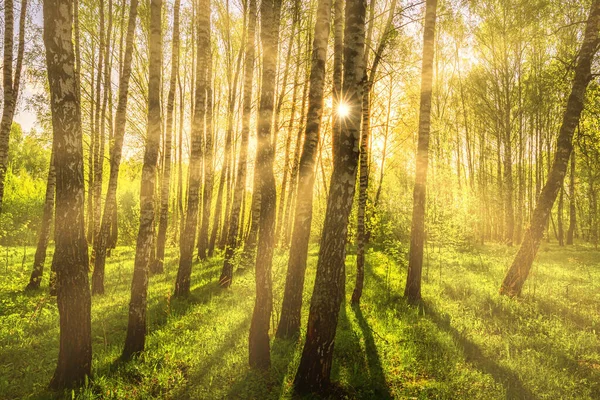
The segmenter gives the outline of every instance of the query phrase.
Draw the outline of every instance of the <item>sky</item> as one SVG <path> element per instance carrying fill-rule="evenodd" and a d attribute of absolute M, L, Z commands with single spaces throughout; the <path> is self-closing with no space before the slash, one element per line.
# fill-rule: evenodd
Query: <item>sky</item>
<path fill-rule="evenodd" d="M 14 121 L 20 124 L 24 132 L 30 132 L 37 124 L 37 119 L 35 113 L 25 107 L 24 99 L 29 97 L 33 94 L 36 89 L 32 87 L 27 87 L 26 85 L 20 96 L 21 98 L 20 105 L 18 109 L 17 113 L 14 118 Z"/>
<path fill-rule="evenodd" d="M 37 118 L 34 112 L 26 107 L 28 98 L 38 93 L 43 89 L 35 85 L 28 79 L 24 75 L 21 82 L 21 88 L 19 96 L 19 101 L 14 121 L 20 124 L 24 132 L 30 132 L 37 124 Z M 27 23 L 29 28 L 33 24 L 41 27 L 43 22 L 42 17 L 41 2 L 35 1 L 28 8 L 28 13 L 29 19 Z M 15 30 L 18 31 L 18 19 L 15 22 Z M 15 18 L 18 18 L 18 10 L 15 13 Z"/>

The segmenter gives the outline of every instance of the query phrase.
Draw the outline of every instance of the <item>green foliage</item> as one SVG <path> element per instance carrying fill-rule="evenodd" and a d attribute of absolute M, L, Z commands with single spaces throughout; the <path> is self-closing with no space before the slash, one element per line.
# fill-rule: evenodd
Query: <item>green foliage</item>
<path fill-rule="evenodd" d="M 141 163 L 133 159 L 129 159 L 121 163 L 117 196 L 118 230 L 118 237 L 119 245 L 135 245 L 138 234 L 140 213 L 140 192 L 141 170 Z M 107 187 L 108 177 L 105 181 Z"/>
<path fill-rule="evenodd" d="M 34 243 L 37 237 L 45 193 L 45 185 L 43 181 L 34 179 L 26 173 L 22 172 L 18 175 L 14 175 L 10 169 L 6 176 L 5 187 L 5 194 L 3 204 L 3 211 L 0 215 L 0 243 L 4 245 L 29 244 Z"/>
<path fill-rule="evenodd" d="M 139 225 L 140 208 L 139 201 L 139 194 L 134 191 L 136 190 L 126 189 L 119 193 L 118 204 L 118 225 L 119 243 L 123 245 L 129 245 L 135 243 L 137 236 Z"/>
<path fill-rule="evenodd" d="M 27 135 L 22 132 L 20 125 L 14 123 L 11 129 L 9 159 L 8 169 L 5 180 L 5 193 L 3 201 L 3 209 L 0 215 L 0 244 L 11 245 L 32 244 L 36 241 L 44 201 L 49 162 L 49 149 L 45 148 L 46 142 L 43 138 L 36 136 L 35 132 Z"/>
<path fill-rule="evenodd" d="M 35 180 L 40 180 L 44 181 L 47 177 L 50 157 L 50 147 L 47 139 L 33 131 L 28 134 L 24 134 L 19 124 L 13 123 L 11 128 L 8 164 L 14 173 L 25 172 Z"/>

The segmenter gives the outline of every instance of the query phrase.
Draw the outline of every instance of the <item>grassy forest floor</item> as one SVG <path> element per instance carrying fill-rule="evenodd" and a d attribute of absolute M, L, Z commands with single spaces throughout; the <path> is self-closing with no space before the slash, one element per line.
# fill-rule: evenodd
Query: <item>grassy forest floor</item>
<path fill-rule="evenodd" d="M 418 398 L 497 399 L 543 398 L 554 399 L 600 398 L 600 252 L 584 246 L 565 248 L 544 244 L 521 299 L 511 300 L 496 294 L 505 269 L 516 249 L 493 245 L 462 252 L 451 249 L 428 249 L 424 274 L 423 307 L 409 307 L 401 297 L 406 271 L 402 257 L 393 257 L 382 251 L 372 250 L 367 255 L 366 287 L 360 311 L 346 304 L 342 307 L 336 340 L 333 379 L 347 398 Z M 222 259 L 218 258 L 194 265 L 192 295 L 186 300 L 171 299 L 176 272 L 175 249 L 171 250 L 165 274 L 150 278 L 147 351 L 134 362 L 115 365 L 125 338 L 134 248 L 122 247 L 114 251 L 107 268 L 106 295 L 92 299 L 93 379 L 82 391 L 62 394 L 68 398 L 140 398 L 202 399 L 235 398 L 267 399 L 291 396 L 291 386 L 304 341 L 272 341 L 272 369 L 263 375 L 249 369 L 247 343 L 254 296 L 254 284 L 252 270 L 236 271 L 232 288 L 224 291 L 217 284 Z M 1 249 L 0 254 L 0 398 L 48 398 L 54 396 L 46 388 L 56 364 L 58 348 L 58 314 L 54 299 L 47 294 L 47 275 L 39 292 L 23 293 L 29 276 L 34 249 L 27 248 L 27 258 L 23 264 L 23 248 Z M 286 254 L 277 252 L 273 269 L 275 322 L 279 316 L 286 266 Z M 306 306 L 313 286 L 317 252 L 311 248 L 305 295 Z M 354 257 L 348 256 L 347 299 L 354 283 Z M 303 326 L 309 309 L 304 307 Z"/>

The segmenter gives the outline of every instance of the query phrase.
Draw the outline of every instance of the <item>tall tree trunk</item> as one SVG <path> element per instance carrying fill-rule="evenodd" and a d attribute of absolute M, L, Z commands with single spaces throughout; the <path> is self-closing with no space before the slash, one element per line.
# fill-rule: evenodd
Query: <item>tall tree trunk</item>
<path fill-rule="evenodd" d="M 73 0 L 73 6 L 74 10 L 73 13 L 74 23 L 73 21 L 74 29 L 75 58 L 75 66 L 76 88 L 77 97 L 79 100 L 79 105 L 81 108 L 81 60 L 80 37 L 79 7 L 79 0 Z"/>
<path fill-rule="evenodd" d="M 198 256 L 201 261 L 207 259 L 207 253 L 209 241 L 209 225 L 211 213 L 213 188 L 214 184 L 214 171 L 213 167 L 214 155 L 213 130 L 213 103 L 212 78 L 212 55 L 208 48 L 208 70 L 207 75 L 209 82 L 207 89 L 207 103 L 206 120 L 205 139 L 204 162 L 204 183 L 203 194 L 202 217 L 198 240 Z"/>
<path fill-rule="evenodd" d="M 231 215 L 231 208 L 233 188 L 233 181 L 235 158 L 235 150 L 236 146 L 235 139 L 235 133 L 232 137 L 231 151 L 227 160 L 228 165 L 227 170 L 225 186 L 226 186 L 225 193 L 225 210 L 223 222 L 223 229 L 221 229 L 220 236 L 218 243 L 218 248 L 222 250 L 226 244 L 227 236 L 227 231 L 226 227 L 228 227 Z"/>
<path fill-rule="evenodd" d="M 171 179 L 171 157 L 173 132 L 174 106 L 176 90 L 177 76 L 179 68 L 179 56 L 180 36 L 179 32 L 180 16 L 180 6 L 181 0 L 175 0 L 173 15 L 173 31 L 171 65 L 171 70 L 169 82 L 169 89 L 167 101 L 166 120 L 166 127 L 164 149 L 163 178 L 161 182 L 160 197 L 160 208 L 159 225 L 157 241 L 156 261 L 154 265 L 153 272 L 158 273 L 162 273 L 164 269 L 164 258 L 168 220 L 169 202 Z"/>
<path fill-rule="evenodd" d="M 258 240 L 255 271 L 256 275 L 256 295 L 249 336 L 249 363 L 252 368 L 267 369 L 270 365 L 269 327 L 272 309 L 272 278 L 271 274 L 273 253 L 274 249 L 276 208 L 276 186 L 273 168 L 274 160 L 273 131 L 272 121 L 273 117 L 277 67 L 279 34 L 282 0 L 261 0 L 261 30 L 260 34 L 262 47 L 262 81 L 257 124 L 257 153 L 255 165 L 255 174 L 258 174 L 260 186 L 253 188 L 260 192 L 260 211 Z"/>
<path fill-rule="evenodd" d="M 229 59 L 228 63 L 227 78 L 229 86 L 226 133 L 225 142 L 224 159 L 219 182 L 213 226 L 210 237 L 208 251 L 208 256 L 212 257 L 215 248 L 223 214 L 223 199 L 227 177 L 229 173 L 233 141 L 233 123 L 236 100 L 237 90 L 241 60 L 243 53 L 243 47 L 240 47 L 236 61 L 235 72 L 233 70 L 234 67 Z M 246 27 L 245 24 L 242 36 L 242 43 L 245 43 Z M 228 37 L 227 46 L 228 54 L 230 54 L 231 41 Z M 225 229 L 227 218 L 225 214 L 225 220 L 223 224 L 223 229 Z M 226 23 L 229 24 L 229 19 Z"/>
<path fill-rule="evenodd" d="M 357 269 L 355 286 L 352 294 L 351 303 L 356 305 L 359 304 L 364 284 L 365 247 L 368 241 L 368 233 L 365 226 L 366 220 L 366 209 L 368 193 L 370 151 L 369 153 L 371 129 L 370 123 L 371 95 L 379 63 L 388 41 L 388 37 L 392 34 L 393 22 L 397 0 L 392 0 L 386 25 L 379 43 L 376 50 L 370 73 L 365 84 L 365 91 L 363 94 L 362 127 L 360 148 L 359 173 L 359 194 L 357 222 Z M 371 39 L 367 37 L 366 49 L 367 55 L 371 45 Z M 368 64 L 368 56 L 365 54 L 365 64 Z M 374 4 L 372 4 L 372 10 L 374 10 Z"/>
<path fill-rule="evenodd" d="M 103 44 L 102 48 L 104 64 L 100 69 L 103 73 L 104 81 L 102 95 L 103 98 L 100 113 L 100 122 L 98 153 L 94 173 L 94 219 L 95 223 L 94 242 L 99 239 L 101 225 L 102 197 L 103 175 L 105 152 L 107 113 L 107 108 L 109 99 L 109 92 L 112 96 L 111 86 L 112 86 L 110 57 L 111 51 L 112 11 L 112 0 L 109 0 L 108 11 L 108 25 L 106 31 L 106 39 L 102 39 Z M 112 138 L 112 122 L 109 129 L 109 138 Z M 92 260 L 95 260 L 95 253 L 92 251 Z M 112 109 L 108 110 L 111 116 L 110 119 L 112 121 Z M 101 29 L 103 31 L 104 21 L 101 21 Z M 100 8 L 104 9 L 103 1 Z"/>
<path fill-rule="evenodd" d="M 437 0 L 427 0 L 426 3 L 422 68 L 418 144 L 416 159 L 416 171 L 410 245 L 408 273 L 404 296 L 411 302 L 418 302 L 421 297 L 421 280 L 423 259 L 426 200 L 426 186 L 429 151 L 432 88 L 435 32 Z"/>
<path fill-rule="evenodd" d="M 290 183 L 288 193 L 288 200 L 285 207 L 285 221 L 284 226 L 285 228 L 282 240 L 283 244 L 286 248 L 289 244 L 292 231 L 292 210 L 295 203 L 298 183 L 299 168 L 302 145 L 302 137 L 305 132 L 304 127 L 306 103 L 308 98 L 308 93 L 309 85 L 305 83 L 303 89 L 300 111 L 300 119 L 298 128 L 291 172 L 290 177 Z M 306 71 L 306 81 L 310 80 L 309 79 L 310 70 L 307 64 Z M 311 36 L 309 32 L 308 41 L 310 44 Z"/>
<path fill-rule="evenodd" d="M 502 138 L 503 136 L 498 127 L 498 123 L 496 120 L 496 131 L 497 139 L 496 146 L 497 166 L 496 170 L 497 188 L 497 197 L 496 201 L 497 207 L 497 222 L 494 224 L 495 236 L 498 241 L 502 241 L 504 237 L 504 223 L 505 219 L 504 208 L 505 204 L 504 185 L 504 181 L 502 175 Z"/>
<path fill-rule="evenodd" d="M 188 196 L 184 227 L 180 240 L 180 257 L 175 292 L 175 296 L 185 296 L 189 294 L 192 268 L 192 263 L 199 208 L 199 198 L 202 173 L 201 167 L 202 149 L 202 140 L 206 107 L 206 102 L 208 59 L 210 42 L 210 0 L 201 0 L 197 17 L 197 56 L 194 113 L 192 122 L 191 145 L 191 151 L 189 169 Z"/>
<path fill-rule="evenodd" d="M 370 84 L 366 83 L 365 93 L 363 95 L 363 104 L 362 127 L 360 146 L 359 173 L 359 188 L 357 218 L 357 242 L 356 277 L 355 284 L 350 304 L 359 305 L 364 283 L 364 273 L 366 234 L 365 222 L 369 180 L 369 160 L 370 124 Z"/>
<path fill-rule="evenodd" d="M 288 124 L 288 130 L 285 144 L 284 161 L 284 168 L 281 192 L 281 199 L 278 206 L 276 234 L 276 240 L 281 240 L 282 238 L 281 232 L 284 221 L 284 216 L 288 215 L 288 207 L 285 205 L 292 201 L 291 197 L 292 193 L 288 190 L 291 172 L 290 164 L 291 160 L 291 144 L 293 136 L 296 113 L 296 105 L 297 101 L 301 68 L 301 34 L 296 35 L 297 43 L 296 66 L 294 77 L 292 93 L 292 98 L 290 114 L 290 118 Z"/>
<path fill-rule="evenodd" d="M 330 30 L 331 10 L 331 0 L 319 0 L 318 4 L 311 61 L 309 99 L 306 128 L 302 154 L 299 165 L 299 180 L 298 191 L 303 195 L 297 196 L 292 237 L 284 295 L 282 305 L 281 318 L 278 325 L 277 336 L 281 338 L 290 338 L 299 334 L 303 291 L 312 217 L 313 194 L 315 177 L 315 163 L 320 136 L 321 120 L 323 108 L 323 100 L 327 51 Z"/>
<path fill-rule="evenodd" d="M 22 0 L 19 21 L 19 30 L 17 60 L 13 76 L 14 4 L 13 0 L 4 0 L 4 24 L 3 71 L 3 110 L 0 125 L 0 214 L 2 211 L 4 188 L 4 182 L 7 169 L 10 132 L 16 108 L 19 91 L 21 76 L 24 51 L 27 4 L 27 0 Z"/>
<path fill-rule="evenodd" d="M 43 212 L 40 231 L 34 260 L 33 269 L 29 283 L 25 289 L 38 289 L 42 280 L 47 248 L 50 238 L 55 199 L 56 183 L 56 175 L 54 165 L 54 155 L 52 151 L 51 155 Z"/>
<path fill-rule="evenodd" d="M 239 76 L 244 45 L 240 46 L 235 67 L 235 72 L 233 72 L 232 43 L 230 32 L 230 21 L 228 17 L 226 21 L 227 36 L 226 40 L 228 67 L 227 73 L 229 86 L 229 102 L 227 126 L 225 155 L 223 173 L 222 177 L 224 189 L 221 193 L 225 198 L 224 214 L 222 227 L 217 245 L 219 249 L 223 249 L 226 244 L 228 233 L 227 227 L 229 226 L 231 211 L 232 195 L 235 153 L 234 120 L 235 109 Z M 241 43 L 245 43 L 246 25 L 244 22 Z M 226 5 L 228 15 L 229 13 L 229 0 L 227 0 Z M 215 235 L 215 244 L 217 239 Z M 221 211 L 220 205 L 218 210 Z"/>
<path fill-rule="evenodd" d="M 576 156 L 575 149 L 573 149 L 571 155 L 570 177 L 569 186 L 569 225 L 567 233 L 567 245 L 573 245 L 574 241 L 576 226 L 576 215 L 575 184 Z"/>
<path fill-rule="evenodd" d="M 506 82 L 506 105 L 504 127 L 505 132 L 503 136 L 504 140 L 504 169 L 505 219 L 505 225 L 504 240 L 508 246 L 513 246 L 514 228 L 514 215 L 513 198 L 512 151 L 511 109 L 509 85 Z"/>
<path fill-rule="evenodd" d="M 390 75 L 390 82 L 388 90 L 388 101 L 386 115 L 386 120 L 384 132 L 383 145 L 381 157 L 381 163 L 378 180 L 377 188 L 373 204 L 373 207 L 376 213 L 379 203 L 382 190 L 385 167 L 385 163 L 387 155 L 390 130 L 390 120 L 392 107 L 393 85 L 393 79 Z"/>
<path fill-rule="evenodd" d="M 144 350 L 145 344 L 148 277 L 154 228 L 155 217 L 154 200 L 156 189 L 156 181 L 158 157 L 162 124 L 160 108 L 161 77 L 162 67 L 162 0 L 151 0 L 150 5 L 149 50 L 149 64 L 147 130 L 144 159 L 142 170 L 140 198 L 140 222 L 136 246 L 136 251 L 131 289 L 131 297 L 129 305 L 129 315 L 127 333 L 121 359 L 128 360 L 135 354 Z"/>
<path fill-rule="evenodd" d="M 340 127 L 340 136 L 336 142 L 338 146 L 332 174 L 323 230 L 321 238 L 314 290 L 312 295 L 305 343 L 300 363 L 294 382 L 295 391 L 302 393 L 321 391 L 329 387 L 335 336 L 340 306 L 345 296 L 345 261 L 348 224 L 354 196 L 359 155 L 359 145 L 362 99 L 364 88 L 365 67 L 364 60 L 366 4 L 365 0 L 347 0 L 346 5 L 346 20 L 344 44 L 344 65 L 343 96 L 349 108 L 349 114 Z"/>
<path fill-rule="evenodd" d="M 572 138 L 583 108 L 586 89 L 592 77 L 591 70 L 591 64 L 599 43 L 598 31 L 600 27 L 600 0 L 594 0 L 587 20 L 584 38 L 578 57 L 571 93 L 568 99 L 557 141 L 556 151 L 553 162 L 544 187 L 541 192 L 533 214 L 530 226 L 525 235 L 519 250 L 500 288 L 500 293 L 509 296 L 518 296 L 527 278 L 535 257 L 554 202 L 563 183 L 572 149 Z"/>
<path fill-rule="evenodd" d="M 243 259 L 246 260 L 249 265 L 252 265 L 255 259 L 258 234 L 260 222 L 260 212 L 261 206 L 260 191 L 254 189 L 261 185 L 255 169 L 253 180 L 253 190 L 251 200 L 250 229 L 244 245 L 244 251 Z"/>
<path fill-rule="evenodd" d="M 75 60 L 72 38 L 73 0 L 45 0 L 43 5 L 44 27 L 44 41 L 51 99 L 50 104 L 52 116 L 54 164 L 56 173 L 55 248 L 54 260 L 57 286 L 57 299 L 60 323 L 60 346 L 57 366 L 49 386 L 55 389 L 61 389 L 82 384 L 91 371 L 92 353 L 91 328 L 91 301 L 88 278 L 88 249 L 86 241 L 84 225 L 84 190 L 81 115 L 76 87 Z"/>
<path fill-rule="evenodd" d="M 564 199 L 564 190 L 562 186 L 559 190 L 559 198 L 557 212 L 557 234 L 558 238 L 559 246 L 565 246 L 564 239 L 564 226 L 563 221 Z"/>
<path fill-rule="evenodd" d="M 215 247 L 219 229 L 221 224 L 222 214 L 222 203 L 223 195 L 225 184 L 225 176 L 226 172 L 225 161 L 224 162 L 219 180 L 219 185 L 217 191 L 216 205 L 215 210 L 215 214 L 213 220 L 213 224 L 210 237 L 208 249 L 208 257 L 212 257 L 214 252 Z M 227 139 L 226 141 L 226 149 L 227 147 Z"/>
<path fill-rule="evenodd" d="M 522 73 L 521 68 L 523 60 L 519 59 L 518 68 L 518 81 L 517 85 L 518 91 L 518 118 L 519 122 L 518 133 L 518 152 L 517 175 L 518 179 L 517 183 L 518 187 L 517 192 L 517 202 L 515 222 L 514 237 L 517 244 L 520 244 L 522 237 L 523 224 L 525 204 L 525 176 L 524 178 L 525 170 L 524 166 L 525 160 L 525 155 L 523 139 L 524 123 L 524 117 L 522 93 Z M 521 50 L 521 45 L 519 42 L 519 53 Z"/>
<path fill-rule="evenodd" d="M 94 164 L 95 132 L 95 109 L 96 105 L 95 100 L 95 63 L 96 59 L 95 50 L 95 41 L 91 40 L 91 55 L 89 63 L 90 67 L 90 89 L 89 102 L 90 106 L 89 119 L 89 124 L 90 128 L 89 135 L 90 136 L 88 150 L 88 172 L 87 199 L 87 221 L 86 219 L 87 239 L 88 243 L 92 243 L 93 239 L 93 229 L 94 225 L 93 218 L 93 198 Z"/>
<path fill-rule="evenodd" d="M 256 15 L 257 13 L 255 0 L 249 0 L 248 5 L 248 28 L 245 47 L 244 80 L 241 141 L 237 172 L 236 186 L 235 186 L 231 218 L 229 228 L 227 243 L 225 250 L 224 261 L 220 281 L 221 287 L 230 287 L 233 275 L 233 260 L 235 251 L 238 245 L 238 233 L 240 221 L 243 221 L 243 214 L 240 214 L 243 199 L 245 195 L 246 187 L 246 179 L 248 144 L 249 138 L 253 80 L 255 53 L 255 37 Z"/>
<path fill-rule="evenodd" d="M 177 152 L 178 177 L 177 186 L 177 207 L 179 218 L 178 226 L 175 230 L 180 235 L 183 228 L 184 215 L 183 200 L 183 128 L 185 109 L 185 83 L 182 85 L 180 76 L 178 76 L 179 96 L 179 125 L 178 129 Z"/>
<path fill-rule="evenodd" d="M 108 35 L 108 42 L 106 58 L 105 89 L 106 90 L 105 99 L 108 98 L 108 110 L 103 110 L 103 118 L 106 118 L 106 111 L 108 114 L 108 146 L 109 156 L 112 154 L 114 142 L 114 130 L 113 99 L 112 76 L 114 56 L 114 47 L 116 42 L 116 38 L 114 38 L 112 44 L 111 43 L 113 20 L 113 0 L 109 0 Z M 108 245 L 107 244 L 108 249 L 113 249 L 116 247 L 117 237 L 117 210 L 115 206 L 112 214 Z M 101 220 L 99 227 L 101 230 Z M 124 26 L 123 22 L 120 26 Z M 120 65 L 118 69 L 122 69 Z M 104 156 L 104 151 L 101 152 Z M 106 254 L 110 255 L 110 252 Z"/>
<path fill-rule="evenodd" d="M 92 278 L 92 294 L 104 294 L 104 274 L 109 236 L 116 228 L 114 221 L 116 214 L 117 200 L 116 196 L 117 192 L 118 178 L 125 132 L 128 94 L 133 52 L 133 40 L 135 34 L 138 0 L 131 0 L 125 46 L 124 62 L 119 84 L 119 94 L 117 108 L 115 116 L 115 124 L 110 162 L 110 171 L 108 187 L 98 239 L 94 243 L 95 252 L 94 263 L 94 270 Z"/>
<path fill-rule="evenodd" d="M 286 189 L 288 184 L 289 166 L 289 157 L 291 145 L 292 133 L 291 127 L 295 116 L 295 109 L 296 105 L 299 74 L 299 65 L 300 41 L 301 35 L 296 34 L 296 26 L 298 23 L 299 18 L 300 0 L 295 0 L 293 10 L 291 32 L 288 43 L 288 50 L 286 58 L 286 63 L 284 75 L 279 97 L 277 103 L 274 126 L 275 132 L 274 143 L 275 147 L 274 152 L 277 153 L 277 137 L 279 129 L 279 119 L 281 110 L 287 91 L 287 81 L 289 73 L 291 60 L 292 50 L 294 46 L 294 38 L 297 38 L 297 53 L 295 62 L 296 66 L 294 74 L 292 102 L 291 105 L 290 120 L 284 146 L 284 159 L 283 174 L 280 192 L 280 200 L 277 207 L 275 235 L 276 245 L 281 236 L 281 227 L 285 201 Z"/>
<path fill-rule="evenodd" d="M 112 74 L 112 61 L 109 70 L 110 72 L 105 79 L 108 81 L 109 115 L 109 166 L 111 166 L 110 162 L 110 158 L 113 154 L 115 142 L 115 121 L 113 113 Z M 110 257 L 110 251 L 116 247 L 118 236 L 118 211 L 116 206 L 112 208 L 111 224 L 110 224 L 108 237 L 106 245 L 107 249 L 106 255 Z M 120 21 L 119 23 L 120 27 L 119 62 L 118 71 L 119 69 L 119 77 L 123 70 L 123 47 L 125 19 L 125 0 L 122 0 L 121 7 Z M 108 18 L 112 25 L 112 10 Z M 112 9 L 112 0 L 109 3 L 109 7 Z M 101 220 L 100 231 L 102 231 L 102 222 Z M 109 184 L 110 182 L 110 173 L 109 175 Z M 105 204 L 107 200 L 105 197 Z"/>
<path fill-rule="evenodd" d="M 106 87 L 102 88 L 102 75 L 104 71 L 104 60 L 106 52 L 104 9 L 104 0 L 99 0 L 98 4 L 99 22 L 98 33 L 99 31 L 99 52 L 97 68 L 95 107 L 94 131 L 93 162 L 92 204 L 92 208 L 90 216 L 92 223 L 91 229 L 92 233 L 91 238 L 92 243 L 98 239 L 100 225 L 101 211 L 102 174 L 104 157 L 104 133 L 105 126 L 104 115 L 106 107 L 102 93 L 106 91 Z M 92 262 L 94 262 L 95 254 L 94 249 L 92 252 Z"/>
<path fill-rule="evenodd" d="M 296 32 L 296 27 L 298 20 L 298 0 L 295 0 L 291 11 L 292 13 L 292 20 L 287 45 L 287 50 L 285 59 L 283 59 L 283 65 L 279 65 L 277 72 L 277 76 L 276 85 L 279 89 L 279 94 L 274 102 L 273 133 L 273 139 L 274 153 L 277 153 L 277 148 L 279 136 L 281 110 L 286 99 L 292 52 L 293 45 Z M 283 75 L 279 84 L 279 75 Z"/>
<path fill-rule="evenodd" d="M 343 68 L 344 46 L 344 20 L 345 0 L 335 0 L 334 3 L 334 30 L 333 28 L 334 36 L 333 74 L 333 91 L 332 95 L 333 99 L 333 104 L 338 108 L 342 97 L 342 76 Z M 339 148 L 340 124 L 340 118 L 333 118 L 332 127 L 332 153 L 335 164 L 337 155 L 336 152 Z"/>

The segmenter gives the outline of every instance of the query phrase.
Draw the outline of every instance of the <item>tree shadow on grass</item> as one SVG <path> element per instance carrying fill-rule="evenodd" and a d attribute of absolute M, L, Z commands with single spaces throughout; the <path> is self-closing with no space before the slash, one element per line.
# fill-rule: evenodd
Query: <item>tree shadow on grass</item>
<path fill-rule="evenodd" d="M 466 361 L 471 363 L 477 368 L 483 372 L 492 376 L 495 381 L 502 385 L 506 389 L 506 399 L 534 399 L 537 397 L 527 388 L 523 384 L 516 373 L 501 365 L 485 356 L 481 348 L 476 344 L 464 337 L 457 329 L 452 326 L 449 318 L 439 313 L 435 307 L 424 301 L 420 305 L 425 315 L 425 317 L 435 323 L 440 330 L 448 333 L 462 350 L 465 357 Z"/>
<path fill-rule="evenodd" d="M 248 366 L 245 373 L 236 379 L 225 398 L 232 399 L 279 399 L 287 391 L 286 384 L 292 384 L 290 380 L 286 381 L 286 377 L 290 376 L 293 380 L 293 372 L 288 369 L 294 357 L 295 350 L 299 343 L 291 340 L 274 339 L 271 343 L 271 367 L 266 371 L 262 371 L 253 369 Z M 248 363 L 248 355 L 245 351 L 245 362 Z"/>
<path fill-rule="evenodd" d="M 171 318 L 182 318 L 193 307 L 210 302 L 212 298 L 220 295 L 223 292 L 215 282 L 210 282 L 202 286 L 195 288 L 187 297 L 177 298 L 172 298 L 168 296 L 157 299 L 150 299 L 146 313 L 147 319 L 147 327 L 146 352 L 151 350 L 148 345 L 148 337 L 154 333 L 162 330 L 168 323 Z M 113 371 L 119 369 L 124 364 L 129 363 L 118 358 L 108 364 L 100 365 L 97 370 L 104 370 Z M 127 322 L 127 318 L 123 321 L 119 321 L 124 329 L 120 330 L 118 334 L 121 338 L 117 341 L 123 343 Z M 110 313 L 103 321 L 112 320 Z M 93 329 L 97 328 L 93 325 Z"/>
<path fill-rule="evenodd" d="M 578 312 L 578 308 L 565 306 L 556 300 L 547 298 L 538 298 L 540 299 L 530 300 L 532 304 L 536 305 L 540 312 L 549 317 L 554 316 L 559 319 L 564 323 L 571 324 L 575 326 L 579 330 L 583 330 L 587 329 L 590 330 L 594 329 L 596 330 L 600 328 L 598 322 L 594 321 L 592 317 Z"/>
<path fill-rule="evenodd" d="M 373 332 L 363 315 L 361 309 L 358 307 L 352 307 L 365 341 L 365 349 L 370 378 L 373 385 L 373 389 L 378 399 L 391 399 L 392 397 L 385 379 L 385 374 L 383 370 L 378 350 L 373 337 Z"/>
<path fill-rule="evenodd" d="M 236 325 L 227 335 L 216 350 L 212 352 L 209 357 L 203 359 L 201 363 L 186 372 L 186 383 L 179 388 L 176 393 L 173 393 L 174 398 L 189 398 L 192 394 L 188 392 L 192 388 L 206 385 L 198 385 L 202 382 L 206 383 L 210 386 L 215 375 L 211 375 L 213 369 L 224 361 L 230 352 L 235 352 L 244 335 L 248 330 L 250 320 L 249 316 Z M 231 375 L 235 375 L 235 371 L 231 371 Z"/>
<path fill-rule="evenodd" d="M 392 397 L 387 384 L 378 351 L 370 328 L 361 311 L 358 307 L 353 308 L 353 312 L 356 318 L 360 332 L 356 331 L 348 316 L 345 301 L 341 306 L 338 327 L 336 335 L 336 341 L 332 374 L 332 380 L 337 381 L 347 379 L 347 387 L 341 388 L 349 398 L 378 399 L 391 399 Z M 365 344 L 361 346 L 361 334 Z"/>
<path fill-rule="evenodd" d="M 187 297 L 176 297 L 166 296 L 154 301 L 149 305 L 147 313 L 152 322 L 149 325 L 149 333 L 159 330 L 168 323 L 170 317 L 180 317 L 186 314 L 191 308 L 208 303 L 214 298 L 221 296 L 225 292 L 220 287 L 217 282 L 211 281 L 193 289 Z"/>

